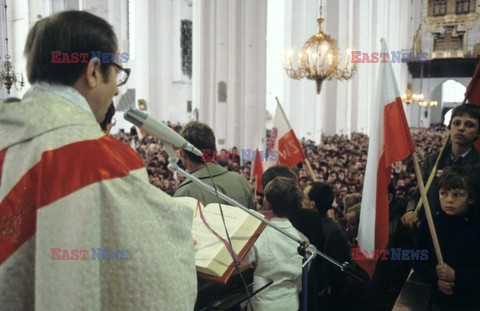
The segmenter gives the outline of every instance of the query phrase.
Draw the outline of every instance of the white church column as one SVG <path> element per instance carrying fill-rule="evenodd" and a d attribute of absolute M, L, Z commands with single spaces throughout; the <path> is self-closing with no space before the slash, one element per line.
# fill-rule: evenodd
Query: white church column
<path fill-rule="evenodd" d="M 192 27 L 194 27 L 192 19 L 192 1 L 176 0 L 171 3 L 170 25 L 171 33 L 163 32 L 162 42 L 161 42 L 163 49 L 168 49 L 171 54 L 171 60 L 170 64 L 172 73 L 170 77 L 170 81 L 165 77 L 169 83 L 170 93 L 170 98 L 165 98 L 160 94 L 162 104 L 162 108 L 168 109 L 167 115 L 169 120 L 185 123 L 193 118 L 192 111 L 188 112 L 188 103 L 192 98 L 192 89 L 191 70 L 189 77 L 188 72 L 188 68 L 183 69 L 182 38 L 182 21 L 185 21 L 185 34 L 187 37 L 188 21 L 192 22 Z M 192 43 L 193 45 L 193 38 L 191 38 Z M 162 115 L 166 115 L 163 111 Z"/>
<path fill-rule="evenodd" d="M 131 52 L 129 61 L 134 69 L 132 72 L 132 81 L 129 81 L 129 88 L 131 87 L 135 89 L 135 106 L 138 99 L 145 99 L 149 110 L 152 106 L 150 102 L 149 91 L 150 83 L 150 72 L 152 69 L 149 56 L 150 56 L 150 42 L 148 34 L 150 33 L 149 23 L 150 19 L 150 5 L 148 0 L 135 0 L 134 3 L 134 28 L 134 51 Z"/>
<path fill-rule="evenodd" d="M 303 79 L 299 81 L 288 78 L 287 84 L 289 88 L 289 97 L 285 98 L 284 103 L 286 113 L 299 139 L 303 137 L 315 140 L 319 139 L 315 132 L 315 126 L 318 121 L 322 121 L 315 118 L 317 109 L 323 104 L 318 98 L 316 91 L 316 81 Z M 288 39 L 296 57 L 301 50 L 305 42 L 316 33 L 319 8 L 317 1 L 289 1 L 287 12 L 291 14 L 291 32 L 287 33 Z"/>
<path fill-rule="evenodd" d="M 352 131 L 359 132 L 368 133 L 368 126 L 370 119 L 370 108 L 372 103 L 375 99 L 375 91 L 372 86 L 376 84 L 373 74 L 378 70 L 374 64 L 362 64 L 357 64 L 357 70 L 352 80 L 352 127 Z M 354 1 L 354 16 L 353 18 L 355 26 L 353 32 L 353 39 L 352 50 L 364 52 L 371 52 L 374 39 L 372 33 L 374 26 L 372 19 L 372 0 L 367 0 L 363 1 Z"/>
<path fill-rule="evenodd" d="M 22 73 L 25 81 L 26 81 L 26 61 L 23 55 L 24 47 L 29 28 L 29 13 L 28 0 L 16 0 L 14 1 L 7 1 L 7 11 L 8 37 L 9 41 L 8 44 L 10 60 L 13 63 L 15 72 L 19 74 Z M 28 87 L 26 84 L 23 89 L 19 91 L 13 85 L 10 91 L 10 96 L 18 97 L 22 97 Z M 3 5 L 0 9 L 4 10 Z M 2 58 L 2 66 L 4 60 Z"/>
<path fill-rule="evenodd" d="M 240 113 L 241 117 L 240 122 L 236 122 L 237 131 L 240 135 L 239 145 L 248 148 L 255 149 L 257 142 L 254 138 L 263 137 L 265 132 L 266 108 L 266 47 L 267 1 L 248 0 L 244 2 L 244 12 L 242 20 L 244 47 L 243 67 L 244 67 L 242 82 L 236 84 L 240 87 L 243 84 L 242 96 L 232 104 L 236 106 L 240 103 Z"/>
<path fill-rule="evenodd" d="M 256 135 L 261 135 L 265 132 L 266 52 L 266 2 L 251 0 L 217 0 L 213 1 L 194 1 L 193 6 L 194 17 L 193 32 L 194 49 L 193 54 L 193 107 L 198 108 L 200 120 L 209 124 L 216 131 L 217 149 L 235 147 L 242 148 L 256 148 Z"/>
<path fill-rule="evenodd" d="M 173 77 L 172 66 L 173 68 L 173 51 L 178 52 L 179 41 L 174 47 L 172 38 L 174 31 L 172 25 L 173 1 L 149 1 L 149 7 L 146 16 L 148 16 L 148 28 L 138 36 L 143 36 L 143 40 L 148 40 L 148 48 L 146 52 L 149 62 L 145 61 L 141 58 L 137 58 L 137 64 L 141 63 L 147 67 L 148 74 L 137 80 L 137 87 L 147 79 L 149 86 L 146 97 L 139 97 L 147 100 L 148 110 L 156 119 L 163 121 L 169 121 L 173 119 L 168 114 L 168 105 L 179 104 L 170 101 L 171 97 L 171 88 Z M 179 24 L 175 32 L 179 32 L 180 26 Z M 176 109 L 180 110 L 180 106 Z"/>
<path fill-rule="evenodd" d="M 391 1 L 387 2 L 378 0 L 365 0 L 367 1 L 354 1 L 354 18 L 355 24 L 353 40 L 353 48 L 364 53 L 380 52 L 381 48 L 380 38 L 384 37 L 389 49 L 390 59 L 393 51 L 401 51 L 404 49 L 410 49 L 413 42 L 409 43 L 411 35 L 408 29 L 408 19 L 402 16 L 408 16 L 410 11 L 410 6 L 401 1 Z M 379 63 L 358 63 L 356 76 L 352 81 L 353 94 L 351 98 L 352 102 L 352 131 L 357 131 L 369 133 L 369 128 L 372 106 L 377 101 L 378 87 L 378 77 Z M 407 72 L 407 63 L 392 63 L 400 94 L 404 93 L 406 88 Z M 406 31 L 398 31 L 403 27 Z"/>
<path fill-rule="evenodd" d="M 294 60 L 293 67 L 297 66 L 296 62 L 297 56 L 307 39 L 316 33 L 317 28 L 318 6 L 317 1 L 269 0 L 268 5 L 268 53 L 267 106 L 273 117 L 276 107 L 275 95 L 278 97 L 293 128 L 299 138 L 305 137 L 309 139 L 318 140 L 321 133 L 316 131 L 316 125 L 322 122 L 318 117 L 318 113 L 322 96 L 316 96 L 316 82 L 309 80 L 295 80 L 287 76 L 280 58 L 290 51 Z"/>

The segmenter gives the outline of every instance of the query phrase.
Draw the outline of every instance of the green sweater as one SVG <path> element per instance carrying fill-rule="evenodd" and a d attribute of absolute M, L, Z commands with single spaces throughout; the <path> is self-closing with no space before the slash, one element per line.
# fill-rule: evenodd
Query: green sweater
<path fill-rule="evenodd" d="M 219 192 L 223 193 L 249 209 L 253 209 L 253 202 L 252 195 L 249 183 L 244 177 L 237 173 L 228 171 L 224 168 L 217 164 L 209 163 L 209 169 L 214 182 Z M 218 203 L 216 195 L 201 187 L 187 178 L 183 183 L 179 185 L 174 194 L 174 197 L 192 197 L 199 200 L 203 205 L 207 205 L 211 203 Z M 193 172 L 192 175 L 198 178 L 207 184 L 212 185 L 207 169 L 204 167 Z M 221 199 L 219 203 L 231 205 Z"/>

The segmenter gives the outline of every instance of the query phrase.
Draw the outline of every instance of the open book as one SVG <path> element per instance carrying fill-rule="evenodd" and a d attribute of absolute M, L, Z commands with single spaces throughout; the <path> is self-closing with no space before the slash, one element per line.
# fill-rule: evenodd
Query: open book
<path fill-rule="evenodd" d="M 195 245 L 195 261 L 198 275 L 203 278 L 216 282 L 226 284 L 228 280 L 236 270 L 234 261 L 226 246 L 224 240 L 228 242 L 218 203 L 213 203 L 204 207 L 199 204 L 194 215 L 192 232 Z M 242 260 L 265 227 L 264 223 L 237 207 L 222 204 L 225 221 L 235 254 Z M 212 231 L 216 232 L 224 241 L 215 235 Z M 264 215 L 257 213 L 262 217 Z M 202 209 L 200 214 L 199 208 Z"/>

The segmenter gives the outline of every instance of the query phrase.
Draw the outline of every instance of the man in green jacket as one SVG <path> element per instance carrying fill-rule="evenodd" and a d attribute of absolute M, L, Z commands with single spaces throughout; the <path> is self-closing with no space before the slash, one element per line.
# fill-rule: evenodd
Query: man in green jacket
<path fill-rule="evenodd" d="M 212 185 L 212 178 L 219 192 L 223 193 L 248 208 L 253 209 L 253 202 L 251 190 L 249 183 L 244 177 L 237 173 L 228 171 L 212 161 L 216 159 L 216 150 L 215 135 L 212 129 L 206 124 L 196 121 L 190 121 L 182 131 L 180 135 L 204 153 L 204 157 L 199 157 L 188 151 L 181 149 L 181 157 L 184 164 L 189 173 L 206 183 Z M 174 194 L 174 197 L 192 197 L 198 199 L 203 205 L 207 205 L 211 203 L 216 203 L 229 204 L 223 200 L 218 201 L 216 195 L 201 187 L 187 178 L 183 183 L 179 185 Z"/>

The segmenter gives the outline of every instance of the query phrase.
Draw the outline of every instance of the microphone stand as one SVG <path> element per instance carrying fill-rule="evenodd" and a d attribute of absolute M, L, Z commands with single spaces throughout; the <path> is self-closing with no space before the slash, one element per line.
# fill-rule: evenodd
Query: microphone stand
<path fill-rule="evenodd" d="M 235 200 L 220 192 L 216 192 L 214 188 L 186 171 L 178 166 L 178 159 L 175 154 L 172 144 L 164 143 L 164 147 L 169 155 L 169 160 L 168 169 L 174 172 L 178 172 L 188 179 L 197 184 L 206 190 L 214 194 L 218 194 L 218 196 L 230 204 L 237 207 L 252 216 L 286 236 L 299 244 L 298 251 L 300 255 L 304 257 L 304 260 L 302 265 L 304 282 L 307 284 L 308 266 L 317 254 L 339 268 L 343 272 L 347 273 L 359 281 L 363 282 L 363 279 L 356 274 L 349 265 L 348 262 L 340 263 L 322 252 L 317 250 L 315 246 L 311 244 L 307 244 L 275 224 L 264 218 L 258 215 Z M 304 294 L 304 299 L 303 310 L 307 310 L 307 287 L 303 286 L 302 290 Z"/>

